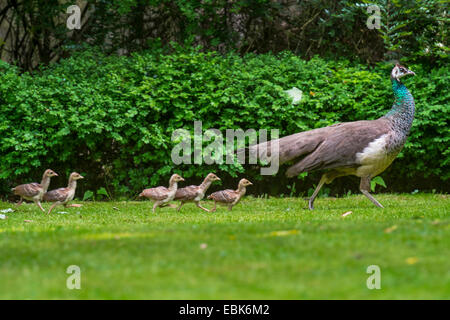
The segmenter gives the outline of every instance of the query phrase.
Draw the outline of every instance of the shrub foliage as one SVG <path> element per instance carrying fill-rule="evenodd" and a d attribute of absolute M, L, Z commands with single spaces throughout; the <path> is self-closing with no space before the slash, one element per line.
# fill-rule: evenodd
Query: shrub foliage
<path fill-rule="evenodd" d="M 233 185 L 226 180 L 243 174 L 243 168 L 226 165 L 173 165 L 170 155 L 174 144 L 170 138 L 175 129 L 184 128 L 192 131 L 195 119 L 203 121 L 203 129 L 216 128 L 224 133 L 227 128 L 280 129 L 280 136 L 333 124 L 337 122 L 377 118 L 387 112 L 393 101 L 389 77 L 392 64 L 379 64 L 372 68 L 344 60 L 326 61 L 316 57 L 307 62 L 290 53 L 253 55 L 222 54 L 177 48 L 170 53 L 136 53 L 128 57 L 106 56 L 96 50 L 86 50 L 60 62 L 32 73 L 22 73 L 15 67 L 0 61 L 0 192 L 5 196 L 15 183 L 38 179 L 45 168 L 52 168 L 63 176 L 55 180 L 54 184 L 64 185 L 66 177 L 73 169 L 88 177 L 80 186 L 83 190 L 96 190 L 105 187 L 109 195 L 131 197 L 145 187 L 166 183 L 172 171 L 181 173 L 195 182 L 212 170 L 225 179 L 225 184 Z M 427 70 L 419 65 L 409 65 L 418 75 L 405 81 L 416 100 L 416 118 L 409 139 L 399 158 L 383 175 L 390 191 L 407 191 L 419 188 L 445 190 L 443 182 L 449 179 L 449 132 L 448 128 L 449 66 Z M 296 180 L 285 180 L 282 167 L 277 177 L 259 177 L 259 171 L 249 169 L 244 173 L 250 180 L 261 181 L 252 191 L 274 193 L 286 192 L 285 184 Z M 298 87 L 303 91 L 302 101 L 294 106 L 283 90 Z M 306 191 L 317 177 L 309 175 L 303 183 L 297 185 L 297 191 Z M 339 189 L 356 188 L 357 184 L 346 181 Z"/>

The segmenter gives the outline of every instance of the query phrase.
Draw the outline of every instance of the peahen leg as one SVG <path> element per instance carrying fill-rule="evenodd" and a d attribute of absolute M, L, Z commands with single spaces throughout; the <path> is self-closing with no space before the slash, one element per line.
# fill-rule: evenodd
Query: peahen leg
<path fill-rule="evenodd" d="M 326 181 L 327 179 L 326 174 L 327 173 L 323 174 L 313 194 L 309 200 L 309 209 L 312 210 L 314 209 L 314 201 L 321 189 L 323 185 Z"/>
<path fill-rule="evenodd" d="M 327 172 L 323 174 L 320 180 L 318 185 L 315 190 L 309 201 L 309 209 L 312 210 L 314 209 L 313 203 L 319 192 L 325 183 L 326 184 L 330 184 L 335 178 L 347 175 L 348 174 L 344 171 L 333 170 Z"/>
<path fill-rule="evenodd" d="M 360 187 L 360 191 L 370 200 L 377 206 L 381 208 L 385 208 L 369 193 L 370 187 L 370 183 L 371 179 L 369 175 L 368 177 L 363 177 L 361 178 Z"/>

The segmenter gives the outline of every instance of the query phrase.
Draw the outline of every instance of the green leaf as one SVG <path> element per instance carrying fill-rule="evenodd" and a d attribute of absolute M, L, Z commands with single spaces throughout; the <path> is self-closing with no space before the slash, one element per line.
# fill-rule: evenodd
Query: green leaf
<path fill-rule="evenodd" d="M 92 198 L 93 198 L 94 194 L 92 191 L 88 190 L 84 193 L 83 200 L 84 201 L 88 200 Z"/>
<path fill-rule="evenodd" d="M 101 187 L 101 188 L 97 190 L 97 195 L 103 195 L 109 198 L 110 198 L 110 197 L 105 188 L 103 187 Z"/>
<path fill-rule="evenodd" d="M 381 176 L 377 176 L 371 180 L 371 191 L 374 192 L 377 185 L 380 185 L 386 188 L 386 185 L 382 177 Z"/>

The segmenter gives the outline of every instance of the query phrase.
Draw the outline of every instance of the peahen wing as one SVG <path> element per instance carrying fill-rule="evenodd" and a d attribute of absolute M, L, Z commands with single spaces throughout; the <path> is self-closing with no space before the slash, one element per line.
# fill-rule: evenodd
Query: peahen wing
<path fill-rule="evenodd" d="M 350 167 L 358 165 L 356 157 L 356 153 L 361 152 L 371 142 L 390 131 L 392 123 L 386 118 L 380 118 L 376 120 L 359 121 L 336 124 L 328 127 L 320 128 L 298 133 L 278 139 L 251 146 L 247 148 L 249 155 L 264 161 L 270 159 L 273 146 L 278 146 L 279 165 L 292 161 L 297 163 L 290 167 L 286 172 L 287 176 L 291 177 L 303 172 L 341 167 Z M 238 157 L 244 155 L 247 150 L 241 149 L 237 152 Z"/>
<path fill-rule="evenodd" d="M 316 145 L 314 150 L 300 158 L 298 162 L 287 170 L 286 174 L 289 178 L 295 176 L 302 172 L 306 172 L 323 169 L 346 168 L 357 167 L 359 164 L 356 154 L 361 152 L 372 142 L 378 138 L 390 132 L 391 128 L 391 123 L 389 119 L 383 118 L 375 120 L 350 122 L 346 123 L 341 123 L 333 126 L 327 127 L 327 135 L 323 138 L 317 140 L 321 141 Z"/>

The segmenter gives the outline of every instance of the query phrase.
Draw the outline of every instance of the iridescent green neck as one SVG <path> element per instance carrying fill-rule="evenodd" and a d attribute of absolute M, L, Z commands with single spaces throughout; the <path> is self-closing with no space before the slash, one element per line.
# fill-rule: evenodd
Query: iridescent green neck
<path fill-rule="evenodd" d="M 391 78 L 395 99 L 392 108 L 384 117 L 391 119 L 394 126 L 394 130 L 399 132 L 406 137 L 410 130 L 414 118 L 415 106 L 413 97 L 406 87 L 398 80 Z"/>
<path fill-rule="evenodd" d="M 414 113 L 414 101 L 412 96 L 408 89 L 405 86 L 405 85 L 398 80 L 391 78 L 392 86 L 394 93 L 394 103 L 391 110 L 385 116 L 391 116 L 400 113 L 406 113 L 410 114 L 412 110 L 412 116 Z"/>

